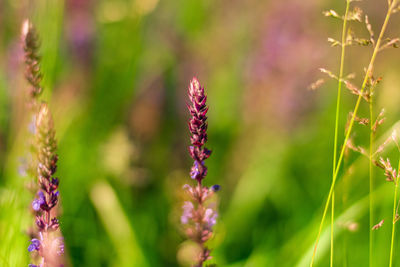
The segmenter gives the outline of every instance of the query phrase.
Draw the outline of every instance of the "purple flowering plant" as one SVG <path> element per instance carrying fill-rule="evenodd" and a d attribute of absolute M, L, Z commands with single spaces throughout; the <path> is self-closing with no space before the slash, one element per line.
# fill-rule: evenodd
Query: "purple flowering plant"
<path fill-rule="evenodd" d="M 204 146 L 207 141 L 207 115 L 208 108 L 206 104 L 207 97 L 204 88 L 200 84 L 197 78 L 193 78 L 190 83 L 188 92 L 190 103 L 187 105 L 191 116 L 189 123 L 189 129 L 191 133 L 191 146 L 189 146 L 189 152 L 194 161 L 190 174 L 191 178 L 196 181 L 196 185 L 184 185 L 184 189 L 191 199 L 184 202 L 183 209 L 183 213 L 181 217 L 181 223 L 185 225 L 186 234 L 189 239 L 193 241 L 198 245 L 200 253 L 196 256 L 194 267 L 201 267 L 205 261 L 211 259 L 210 250 L 205 244 L 213 235 L 213 227 L 216 223 L 218 215 L 216 208 L 216 204 L 210 200 L 213 194 L 221 188 L 218 184 L 208 188 L 201 183 L 207 174 L 207 168 L 204 162 L 211 155 L 211 151 Z"/>
<path fill-rule="evenodd" d="M 36 223 L 37 229 L 33 235 L 37 237 L 31 239 L 27 250 L 32 253 L 32 259 L 40 264 L 30 264 L 31 267 L 58 267 L 63 266 L 64 242 L 59 227 L 59 222 L 57 216 L 57 206 L 59 199 L 59 179 L 54 176 L 57 168 L 58 156 L 56 152 L 57 148 L 53 119 L 46 103 L 40 102 L 38 98 L 43 91 L 40 85 L 42 77 L 40 69 L 40 57 L 38 54 L 39 45 L 37 32 L 30 21 L 26 20 L 23 25 L 22 30 L 22 37 L 25 54 L 25 59 L 26 69 L 25 76 L 30 86 L 29 92 L 30 100 L 29 104 L 34 114 L 33 124 L 29 127 L 34 129 L 30 131 L 34 136 L 32 143 L 33 149 L 30 172 L 37 180 L 38 184 L 38 188 L 35 199 L 32 201 L 31 206 L 36 218 Z"/>

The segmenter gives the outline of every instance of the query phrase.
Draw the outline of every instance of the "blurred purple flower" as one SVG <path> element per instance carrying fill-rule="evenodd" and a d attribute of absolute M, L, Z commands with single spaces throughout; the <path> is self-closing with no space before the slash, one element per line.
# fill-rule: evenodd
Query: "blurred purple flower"
<path fill-rule="evenodd" d="M 73 0 L 69 0 L 66 5 L 65 28 L 66 39 L 68 44 L 71 49 L 71 54 L 73 54 L 79 62 L 80 65 L 87 65 L 91 63 L 92 59 L 93 51 L 93 47 L 95 43 L 95 20 L 93 14 L 93 8 L 94 2 L 89 0 L 80 1 Z"/>
<path fill-rule="evenodd" d="M 309 31 L 313 19 L 309 19 L 314 12 L 314 3 L 297 0 L 289 0 L 284 2 L 278 1 L 271 1 L 266 7 L 265 12 L 261 12 L 262 16 L 256 20 L 255 45 L 248 58 L 245 74 L 247 88 L 244 97 L 244 106 L 243 111 L 245 119 L 252 123 L 277 126 L 289 130 L 298 125 L 305 113 L 310 107 L 311 98 L 306 89 L 318 73 L 314 67 L 320 63 L 325 51 L 321 39 L 315 32 Z"/>

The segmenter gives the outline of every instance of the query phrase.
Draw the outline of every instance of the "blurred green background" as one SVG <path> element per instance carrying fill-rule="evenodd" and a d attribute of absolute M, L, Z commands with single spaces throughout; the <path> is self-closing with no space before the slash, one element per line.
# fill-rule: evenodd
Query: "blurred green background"
<path fill-rule="evenodd" d="M 210 262 L 229 267 L 287 266 L 307 266 L 331 180 L 336 82 L 330 81 L 316 91 L 307 90 L 308 85 L 322 76 L 317 69 L 322 66 L 337 73 L 340 48 L 329 48 L 327 37 L 340 38 L 341 21 L 322 16 L 322 10 L 331 9 L 343 14 L 344 1 L 290 0 L 286 1 L 228 0 L 34 0 L 29 1 L 1 0 L 0 5 L 0 266 L 27 266 L 29 259 L 27 233 L 33 222 L 29 209 L 33 194 L 29 188 L 32 178 L 21 176 L 17 171 L 29 149 L 27 128 L 29 118 L 25 104 L 27 85 L 23 77 L 24 68 L 19 28 L 25 18 L 31 18 L 40 33 L 44 92 L 43 99 L 50 103 L 59 142 L 59 169 L 62 213 L 60 220 L 70 266 L 187 266 L 188 254 L 180 221 L 184 184 L 192 182 L 188 174 L 192 163 L 187 151 L 189 139 L 186 89 L 194 74 L 207 89 L 209 107 L 209 147 L 214 152 L 206 164 L 210 170 L 205 185 L 220 184 L 219 219 L 211 245 L 213 258 Z M 368 161 L 349 151 L 337 184 L 335 236 L 335 266 L 368 266 Z M 400 113 L 400 56 L 398 50 L 388 50 L 379 55 L 375 74 L 384 78 L 377 90 L 376 111 L 385 107 L 387 120 L 378 133 L 379 143 L 396 128 Z M 393 184 L 385 182 L 382 171 L 376 169 L 376 223 L 385 218 L 383 227 L 374 232 L 374 261 L 377 267 L 387 264 L 389 256 Z M 357 72 L 356 82 L 362 80 L 363 68 L 369 61 L 372 47 L 350 47 L 346 58 L 345 73 Z M 368 13 L 375 32 L 379 32 L 387 2 L 377 5 L 373 0 L 356 3 Z M 329 258 L 329 217 L 318 249 L 317 266 L 327 266 Z M 341 114 L 341 139 L 348 112 L 353 108 L 356 97 L 345 91 Z M 356 144 L 368 146 L 368 128 L 356 125 L 354 137 Z M 387 35 L 392 37 L 398 34 L 399 17 L 394 16 Z M 368 34 L 361 24 L 351 24 L 356 33 L 365 38 Z M 392 146 L 384 152 L 396 163 L 399 154 Z M 395 266 L 400 263 L 398 235 L 395 244 Z M 368 116 L 367 104 L 363 103 L 359 114 Z"/>

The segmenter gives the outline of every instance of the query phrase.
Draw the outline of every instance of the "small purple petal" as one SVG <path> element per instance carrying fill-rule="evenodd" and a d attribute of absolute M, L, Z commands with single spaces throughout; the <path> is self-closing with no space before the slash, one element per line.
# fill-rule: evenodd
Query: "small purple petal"
<path fill-rule="evenodd" d="M 44 194 L 42 191 L 39 191 L 38 195 L 39 197 L 40 204 L 44 204 L 46 202 Z"/>
<path fill-rule="evenodd" d="M 57 178 L 53 178 L 52 177 L 51 182 L 53 185 L 58 186 L 59 184 L 59 179 Z"/>
<path fill-rule="evenodd" d="M 41 205 L 45 204 L 46 200 L 43 192 L 39 190 L 38 195 L 39 198 L 35 198 L 32 203 L 32 207 L 35 211 L 39 211 L 41 206 Z"/>
<path fill-rule="evenodd" d="M 31 252 L 35 250 L 36 249 L 34 245 L 30 244 L 28 247 L 28 251 Z"/>
<path fill-rule="evenodd" d="M 210 208 L 207 208 L 204 215 L 204 221 L 210 228 L 214 225 L 216 224 L 216 220 L 218 216 L 217 212 L 216 212 Z"/>
<path fill-rule="evenodd" d="M 35 250 L 39 250 L 40 248 L 40 241 L 37 239 L 35 238 L 31 240 L 31 244 L 28 247 L 28 251 L 31 252 Z"/>
<path fill-rule="evenodd" d="M 216 192 L 220 190 L 221 186 L 217 184 L 216 184 L 212 186 L 211 189 L 212 191 Z"/>
<path fill-rule="evenodd" d="M 193 211 L 194 207 L 192 203 L 186 200 L 183 206 L 183 213 L 181 217 L 181 223 L 186 225 L 193 216 Z"/>
<path fill-rule="evenodd" d="M 198 161 L 195 161 L 193 166 L 192 167 L 191 172 L 190 174 L 192 179 L 196 179 L 200 173 L 199 166 L 199 165 Z"/>
<path fill-rule="evenodd" d="M 57 252 L 57 254 L 61 256 L 62 255 L 64 254 L 64 245 L 63 238 L 60 238 L 59 243 L 59 248 Z"/>
<path fill-rule="evenodd" d="M 34 199 L 32 203 L 32 206 L 33 210 L 38 211 L 40 210 L 40 206 L 41 204 L 39 199 Z"/>
<path fill-rule="evenodd" d="M 211 226 L 215 225 L 217 221 L 218 215 L 217 213 L 213 213 L 215 214 L 210 218 L 210 222 L 209 225 Z"/>
<path fill-rule="evenodd" d="M 31 243 L 38 247 L 40 246 L 40 241 L 37 239 L 35 238 L 31 240 Z"/>

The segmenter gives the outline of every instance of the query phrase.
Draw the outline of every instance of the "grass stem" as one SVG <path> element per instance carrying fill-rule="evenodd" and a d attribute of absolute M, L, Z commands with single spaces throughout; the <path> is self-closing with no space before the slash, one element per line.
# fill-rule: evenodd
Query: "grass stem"
<path fill-rule="evenodd" d="M 396 181 L 394 193 L 393 210 L 392 228 L 391 237 L 390 257 L 389 263 L 389 267 L 392 267 L 393 259 L 394 238 L 395 232 L 396 214 L 396 205 L 397 193 L 398 183 L 398 179 L 397 177 Z"/>
<path fill-rule="evenodd" d="M 392 267 L 393 261 L 394 239 L 395 233 L 395 226 L 397 218 L 396 218 L 397 213 L 396 209 L 397 195 L 398 184 L 399 180 L 399 176 L 398 172 L 400 171 L 400 158 L 399 161 L 397 176 L 395 182 L 394 180 L 395 185 L 394 194 L 393 207 L 392 224 L 391 241 L 390 252 L 389 267 Z"/>
<path fill-rule="evenodd" d="M 342 41 L 341 50 L 341 55 L 338 80 L 337 97 L 336 109 L 335 120 L 334 146 L 333 153 L 333 161 L 332 176 L 333 178 L 336 171 L 337 151 L 338 138 L 340 109 L 341 95 L 342 79 L 343 75 L 345 54 L 347 25 L 347 17 L 349 9 L 350 4 L 350 0 L 346 0 L 346 7 L 343 24 L 342 31 L 342 36 L 341 43 Z M 331 211 L 332 209 L 331 218 L 331 238 L 330 259 L 330 266 L 333 267 L 334 247 L 334 213 L 335 195 L 333 191 L 332 198 L 332 202 Z"/>
<path fill-rule="evenodd" d="M 323 226 L 332 196 L 335 184 L 340 168 L 343 158 L 347 143 L 349 139 L 352 128 L 354 124 L 355 118 L 357 114 L 361 100 L 369 78 L 371 76 L 376 57 L 377 55 L 385 32 L 394 6 L 395 6 L 396 1 L 393 1 L 389 6 L 385 19 L 375 46 L 373 52 L 372 56 L 370 61 L 362 84 L 359 95 L 357 99 L 349 125 L 346 134 L 335 170 L 330 188 L 327 199 L 325 205 L 316 240 L 310 266 L 311 267 L 313 266 L 318 245 L 319 240 L 322 230 Z"/>

